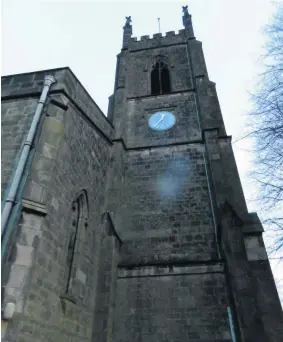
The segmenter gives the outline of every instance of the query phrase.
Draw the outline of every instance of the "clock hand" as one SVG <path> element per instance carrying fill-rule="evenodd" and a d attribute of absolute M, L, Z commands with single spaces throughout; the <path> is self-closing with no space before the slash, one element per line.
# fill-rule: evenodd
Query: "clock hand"
<path fill-rule="evenodd" d="M 160 124 L 162 122 L 164 118 L 164 114 L 163 113 L 160 121 Z"/>
<path fill-rule="evenodd" d="M 154 128 L 163 120 L 164 116 L 164 114 L 163 114 L 160 120 L 155 124 Z"/>

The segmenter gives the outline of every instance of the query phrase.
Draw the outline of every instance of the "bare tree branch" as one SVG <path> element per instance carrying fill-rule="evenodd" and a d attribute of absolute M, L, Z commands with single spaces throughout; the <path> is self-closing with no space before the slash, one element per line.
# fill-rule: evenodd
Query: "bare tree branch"
<path fill-rule="evenodd" d="M 283 4 L 278 3 L 272 24 L 268 25 L 265 30 L 267 41 L 262 59 L 264 70 L 259 76 L 259 84 L 258 82 L 256 93 L 251 95 L 253 106 L 253 110 L 249 116 L 248 133 L 237 141 L 248 138 L 252 138 L 254 145 L 254 150 L 256 158 L 252 176 L 260 187 L 260 194 L 258 199 L 263 210 L 266 218 L 263 222 L 268 232 L 272 233 L 272 245 L 268 247 L 272 254 L 281 250 L 283 253 L 283 220 L 282 216 L 283 210 Z M 282 259 L 281 255 L 278 259 Z"/>

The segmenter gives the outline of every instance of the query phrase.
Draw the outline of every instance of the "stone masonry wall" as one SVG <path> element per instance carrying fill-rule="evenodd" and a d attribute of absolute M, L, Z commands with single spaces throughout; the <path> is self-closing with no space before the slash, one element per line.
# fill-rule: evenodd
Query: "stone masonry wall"
<path fill-rule="evenodd" d="M 163 341 L 170 342 L 175 341 L 206 342 L 211 341 L 230 342 L 231 338 L 226 306 L 227 300 L 223 268 L 218 265 L 209 267 L 171 267 L 148 267 L 132 270 L 120 269 L 118 276 L 118 286 L 114 332 L 114 342 L 129 342 L 133 341 L 148 342 Z"/>
<path fill-rule="evenodd" d="M 116 215 L 119 215 L 119 210 L 117 210 L 117 205 L 120 209 L 121 204 L 125 202 L 125 197 L 127 196 L 127 192 L 124 190 L 125 184 L 125 163 L 126 153 L 122 141 L 116 141 L 113 145 L 111 151 L 111 157 L 108 172 L 107 192 L 106 207 L 105 205 L 107 211 L 111 212 L 116 223 Z"/>
<path fill-rule="evenodd" d="M 117 234 L 116 233 L 109 213 L 104 213 L 102 219 L 102 226 L 101 243 L 99 263 L 99 267 L 98 282 L 96 290 L 98 294 L 96 297 L 95 313 L 93 323 L 92 341 L 109 342 L 113 340 L 114 306 L 115 308 L 117 279 L 117 273 L 118 269 L 117 266 L 119 258 L 119 253 L 121 242 Z"/>
<path fill-rule="evenodd" d="M 172 94 L 165 97 L 163 96 L 157 96 L 136 100 L 128 100 L 127 105 L 127 116 L 125 124 L 126 129 L 125 142 L 128 148 L 148 146 L 152 146 L 201 140 L 201 133 L 197 113 L 195 98 L 192 93 L 184 93 L 180 94 Z M 169 130 L 160 132 L 152 130 L 149 126 L 149 118 L 157 111 L 168 111 L 173 112 L 176 118 L 176 124 Z"/>
<path fill-rule="evenodd" d="M 153 50 L 143 50 L 130 53 L 127 62 L 126 82 L 127 92 L 127 98 L 136 97 L 147 96 L 151 94 L 151 71 L 155 61 L 155 57 L 160 55 L 165 57 L 170 73 L 171 90 L 174 92 L 186 90 L 192 88 L 192 80 L 190 77 L 190 69 L 185 45 L 176 45 L 178 46 L 164 47 L 160 47 Z"/>
<path fill-rule="evenodd" d="M 198 144 L 185 145 L 148 149 L 140 151 L 128 151 L 125 167 L 126 171 L 124 186 L 126 192 L 125 201 L 117 208 L 116 217 L 117 229 L 124 243 L 121 252 L 121 263 L 131 263 L 158 262 L 188 260 L 207 260 L 217 258 L 216 253 L 214 229 L 212 219 L 207 180 L 205 172 L 203 153 L 203 146 Z"/>
<path fill-rule="evenodd" d="M 18 228 L 18 240 L 8 265 L 10 270 L 5 289 L 5 295 L 17 304 L 15 317 L 8 325 L 3 341 L 19 341 L 23 342 L 42 341 L 91 341 L 92 329 L 100 248 L 100 218 L 104 208 L 107 174 L 110 161 L 110 153 L 111 143 L 105 132 L 100 133 L 99 122 L 108 125 L 108 131 L 111 135 L 112 126 L 93 108 L 92 117 L 96 119 L 97 124 L 79 106 L 62 91 L 62 94 L 50 95 L 52 100 L 48 106 L 30 172 L 23 193 L 22 218 Z M 78 243 L 75 250 L 75 257 L 72 270 L 72 298 L 66 297 L 64 291 L 64 277 L 66 270 L 66 261 L 71 223 L 72 203 L 84 188 L 88 199 L 88 221 L 80 225 L 78 233 Z"/>
<path fill-rule="evenodd" d="M 11 178 L 16 167 L 23 144 L 28 132 L 37 104 L 37 99 L 31 98 L 26 99 L 18 99 L 17 101 L 9 100 L 3 100 L 1 104 L 1 181 L 1 199 L 4 200 L 6 194 L 9 189 Z"/>

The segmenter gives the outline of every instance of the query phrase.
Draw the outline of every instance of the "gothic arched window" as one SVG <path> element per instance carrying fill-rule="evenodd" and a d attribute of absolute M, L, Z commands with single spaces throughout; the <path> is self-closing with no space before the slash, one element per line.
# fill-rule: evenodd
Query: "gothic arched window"
<path fill-rule="evenodd" d="M 159 60 L 153 65 L 151 73 L 151 94 L 154 95 L 170 93 L 171 89 L 170 82 L 170 77 L 168 68 L 167 64 L 163 61 Z"/>
<path fill-rule="evenodd" d="M 87 227 L 88 223 L 88 208 L 86 192 L 82 191 L 75 201 L 73 201 L 71 208 L 71 222 L 69 230 L 69 234 L 67 254 L 66 261 L 66 267 L 64 281 L 64 292 L 69 294 L 72 283 L 72 279 L 74 271 L 74 265 L 76 261 L 76 255 L 78 252 L 78 243 L 82 238 L 82 231 L 81 227 Z"/>

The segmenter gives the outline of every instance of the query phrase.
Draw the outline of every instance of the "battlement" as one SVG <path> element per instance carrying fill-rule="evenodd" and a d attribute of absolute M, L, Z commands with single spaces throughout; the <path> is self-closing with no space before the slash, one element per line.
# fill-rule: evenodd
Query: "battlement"
<path fill-rule="evenodd" d="M 165 33 L 165 35 L 161 33 L 156 33 L 151 36 L 149 35 L 145 35 L 138 37 L 133 37 L 129 40 L 137 42 L 147 40 L 151 40 L 168 37 L 171 37 L 182 34 L 182 37 L 185 31 L 184 29 L 180 29 L 178 32 L 174 31 L 169 31 Z"/>
<path fill-rule="evenodd" d="M 162 33 L 156 33 L 151 36 L 149 35 L 144 35 L 138 38 L 139 37 L 134 37 L 130 38 L 129 43 L 129 49 L 132 51 L 137 50 L 157 47 L 161 45 L 170 45 L 174 44 L 183 43 L 185 38 L 185 31 L 186 30 L 182 29 L 177 32 L 173 31 L 166 32 L 164 36 Z"/>

